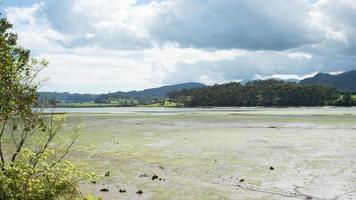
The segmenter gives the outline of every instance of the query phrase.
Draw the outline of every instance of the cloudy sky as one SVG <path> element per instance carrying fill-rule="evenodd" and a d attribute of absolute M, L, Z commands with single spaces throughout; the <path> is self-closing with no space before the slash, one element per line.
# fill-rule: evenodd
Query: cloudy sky
<path fill-rule="evenodd" d="M 124 91 L 192 81 L 210 84 L 257 78 L 275 77 L 300 78 L 312 75 L 316 72 L 338 72 L 356 69 L 356 0 L 143 0 L 0 0 L 0 10 L 15 26 L 14 32 L 19 33 L 21 45 L 32 50 L 33 57 L 47 59 L 51 64 L 42 74 L 42 78 L 49 78 L 47 85 L 41 90 L 50 91 L 59 91 L 100 93 L 120 90 Z"/>

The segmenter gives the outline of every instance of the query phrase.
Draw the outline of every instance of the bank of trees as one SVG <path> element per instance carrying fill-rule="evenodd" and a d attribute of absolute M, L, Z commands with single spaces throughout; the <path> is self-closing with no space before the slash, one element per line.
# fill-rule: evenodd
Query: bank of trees
<path fill-rule="evenodd" d="M 316 85 L 303 85 L 276 80 L 260 80 L 250 82 L 245 85 L 238 83 L 232 83 L 210 86 L 205 88 L 193 89 L 171 92 L 169 95 L 170 99 L 185 106 L 317 106 L 334 105 L 336 101 L 340 100 L 342 98 L 342 94 L 334 88 Z"/>

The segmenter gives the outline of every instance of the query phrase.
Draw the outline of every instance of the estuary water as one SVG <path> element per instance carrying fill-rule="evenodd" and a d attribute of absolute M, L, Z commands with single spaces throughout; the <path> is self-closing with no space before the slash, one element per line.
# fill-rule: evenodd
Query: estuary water
<path fill-rule="evenodd" d="M 177 108 L 155 107 L 96 107 L 92 108 L 57 108 L 53 110 L 51 109 L 45 109 L 45 112 L 66 113 L 87 113 L 110 114 L 123 114 L 132 113 L 155 114 L 163 114 L 196 113 L 226 113 L 255 114 L 278 115 L 356 115 L 356 107 L 294 107 L 280 108 L 272 107 L 274 108 L 256 107 L 222 107 L 200 108 Z"/>

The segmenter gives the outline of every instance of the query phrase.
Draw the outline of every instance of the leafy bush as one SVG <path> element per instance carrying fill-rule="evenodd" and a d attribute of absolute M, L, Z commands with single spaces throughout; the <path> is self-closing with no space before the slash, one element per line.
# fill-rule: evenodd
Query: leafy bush
<path fill-rule="evenodd" d="M 77 184 L 82 180 L 91 180 L 96 176 L 88 173 L 83 173 L 82 170 L 71 163 L 67 161 L 57 163 L 50 158 L 55 157 L 55 152 L 51 150 L 46 150 L 41 156 L 35 168 L 30 164 L 37 154 L 29 149 L 24 149 L 18 159 L 12 164 L 14 165 L 5 167 L 3 172 L 0 175 L 0 200 L 36 200 L 41 199 L 45 200 L 60 199 L 80 199 L 82 195 L 76 188 Z"/>

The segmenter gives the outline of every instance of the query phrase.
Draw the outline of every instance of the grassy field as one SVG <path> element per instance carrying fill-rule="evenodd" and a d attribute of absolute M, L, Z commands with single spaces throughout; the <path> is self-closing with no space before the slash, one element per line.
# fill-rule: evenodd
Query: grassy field
<path fill-rule="evenodd" d="M 208 112 L 166 113 L 91 114 L 69 114 L 65 130 L 67 134 L 75 124 L 85 123 L 81 136 L 69 157 L 72 161 L 84 161 L 101 177 L 97 184 L 85 183 L 81 185 L 82 190 L 109 199 L 245 199 L 304 199 L 309 196 L 315 199 L 356 199 L 356 110 L 351 108 L 347 110 L 331 112 L 321 111 L 317 113 L 307 110 L 299 113 L 280 110 L 263 110 L 239 112 L 222 111 Z M 110 192 L 99 192 L 103 188 L 108 188 Z M 135 193 L 140 189 L 144 192 L 141 196 Z M 106 171 L 110 171 L 110 177 L 104 177 Z M 152 181 L 152 175 L 158 175 L 158 179 Z M 118 191 L 122 188 L 126 189 L 126 194 Z"/>

